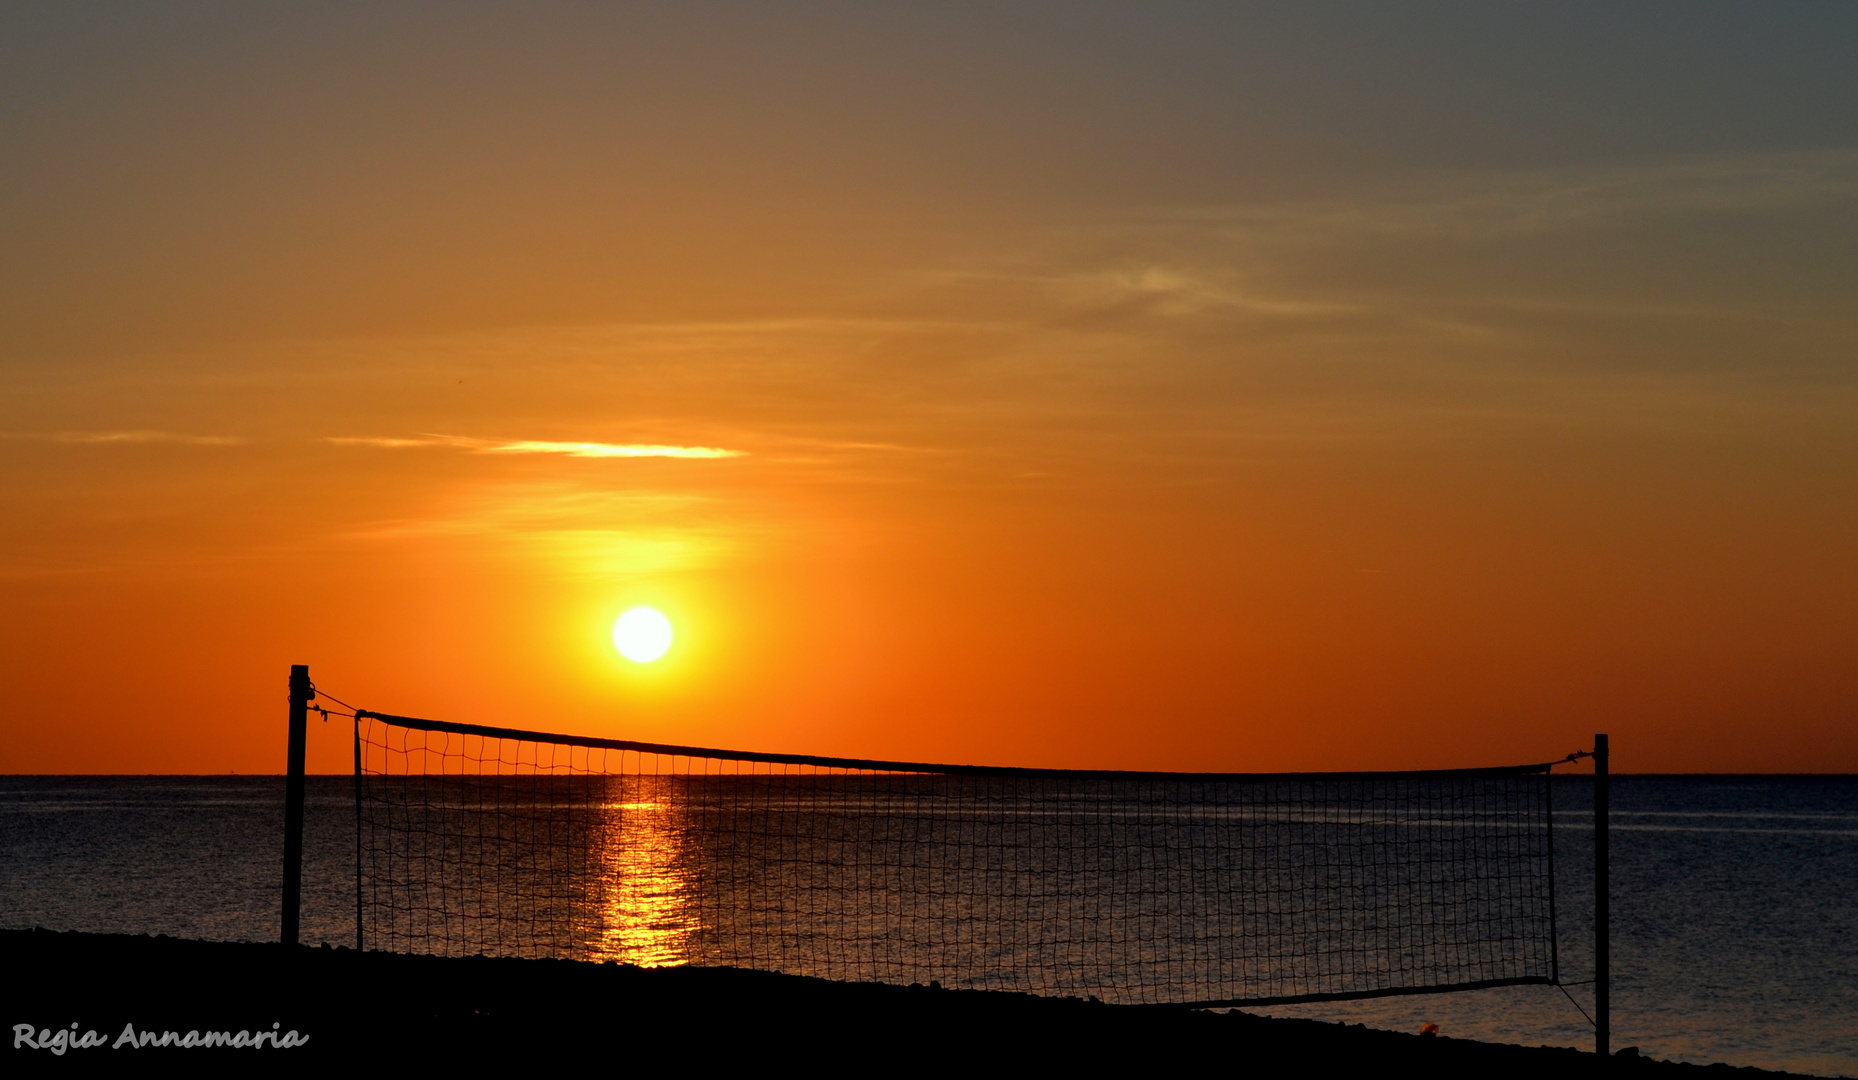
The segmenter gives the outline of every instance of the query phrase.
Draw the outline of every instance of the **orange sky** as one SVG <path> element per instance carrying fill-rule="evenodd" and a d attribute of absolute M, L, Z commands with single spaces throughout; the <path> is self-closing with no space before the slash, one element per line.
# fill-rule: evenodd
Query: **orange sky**
<path fill-rule="evenodd" d="M 750 749 L 1030 765 L 1252 770 L 1458 766 L 1556 758 L 1608 730 L 1620 771 L 1858 771 L 1858 384 L 1858 146 L 1848 13 L 1700 16 L 1692 28 L 1532 13 L 1316 16 L 1199 6 L 871 13 L 840 7 L 516 14 L 469 7 L 29 10 L 3 15 L 0 206 L 0 772 L 280 772 L 288 665 L 363 707 L 466 721 Z M 672 616 L 678 643 L 654 666 L 620 659 L 606 635 L 619 611 L 646 602 Z M 716 457 L 588 456 L 582 444 L 720 448 Z M 347 769 L 346 729 L 312 731 L 311 769 Z"/>

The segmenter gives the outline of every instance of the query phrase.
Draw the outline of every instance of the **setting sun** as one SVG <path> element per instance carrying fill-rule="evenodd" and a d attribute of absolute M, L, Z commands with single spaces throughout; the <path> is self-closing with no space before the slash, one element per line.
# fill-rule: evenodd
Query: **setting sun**
<path fill-rule="evenodd" d="M 663 614 L 649 607 L 637 607 L 624 612 L 615 623 L 613 633 L 614 646 L 628 659 L 640 663 L 648 663 L 660 659 L 669 648 L 673 637 L 672 626 Z"/>

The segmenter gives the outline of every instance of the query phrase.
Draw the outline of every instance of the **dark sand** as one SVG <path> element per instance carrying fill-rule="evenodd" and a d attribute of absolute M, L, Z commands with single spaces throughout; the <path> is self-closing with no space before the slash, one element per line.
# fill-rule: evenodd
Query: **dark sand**
<path fill-rule="evenodd" d="M 728 968 L 648 969 L 567 961 L 427 957 L 42 931 L 0 931 L 0 1016 L 7 1044 L 0 1071 L 144 1070 L 163 1057 L 179 1065 L 287 1071 L 384 1061 L 473 1068 L 504 1064 L 539 1071 L 579 1065 L 622 1071 L 642 1063 L 710 1072 L 765 1073 L 771 1068 L 916 1074 L 1185 1067 L 1227 1074 L 1470 1077 L 1592 1076 L 1599 1061 L 1590 1052 L 1481 1043 L 1317 1022 L 1154 1006 L 1117 1006 L 1008 993 L 844 983 Z M 127 1023 L 140 1032 L 298 1030 L 309 1044 L 293 1049 L 88 1048 L 53 1054 L 16 1045 L 14 1024 L 68 1030 L 73 1022 L 115 1044 Z M 1785 1074 L 1615 1058 L 1617 1072 L 1634 1075 Z"/>

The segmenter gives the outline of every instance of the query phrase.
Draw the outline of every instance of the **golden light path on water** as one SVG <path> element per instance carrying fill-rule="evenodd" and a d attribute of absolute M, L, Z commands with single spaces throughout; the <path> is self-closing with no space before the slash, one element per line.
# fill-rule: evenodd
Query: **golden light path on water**
<path fill-rule="evenodd" d="M 699 926 L 691 879 L 685 864 L 678 809 L 670 799 L 651 801 L 614 801 L 601 806 L 607 822 L 600 851 L 601 885 L 591 958 L 649 967 L 687 963 L 690 940 Z"/>

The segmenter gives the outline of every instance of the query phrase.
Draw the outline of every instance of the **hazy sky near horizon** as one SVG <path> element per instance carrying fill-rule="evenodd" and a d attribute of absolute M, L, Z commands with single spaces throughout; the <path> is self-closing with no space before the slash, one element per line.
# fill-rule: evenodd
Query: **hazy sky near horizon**
<path fill-rule="evenodd" d="M 1004 763 L 1242 770 L 1466 766 L 1557 757 L 1607 729 L 1625 771 L 1858 771 L 1858 8 L 1809 4 L 983 5 L 11 4 L 0 16 L 0 772 L 279 772 L 287 665 L 361 706 L 462 720 L 743 748 Z M 645 668 L 617 657 L 605 631 L 632 604 L 661 606 L 679 632 L 671 655 Z M 345 770 L 348 745 L 334 725 L 313 735 L 312 768 Z"/>

